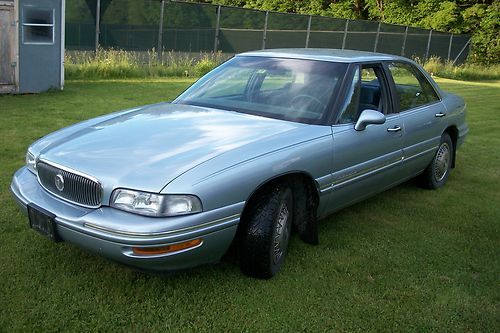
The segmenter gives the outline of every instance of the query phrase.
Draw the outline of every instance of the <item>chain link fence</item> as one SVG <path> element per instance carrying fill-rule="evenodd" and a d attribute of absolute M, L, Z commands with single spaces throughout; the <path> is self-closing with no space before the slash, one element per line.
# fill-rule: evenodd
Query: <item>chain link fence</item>
<path fill-rule="evenodd" d="M 196 3 L 177 2 L 162 0 L 73 0 L 67 2 L 66 19 L 66 49 L 71 50 L 92 50 L 98 47 L 142 51 L 156 49 L 159 53 L 164 50 L 186 52 L 210 52 L 237 53 L 249 50 L 290 47 L 330 48 L 372 51 L 425 59 L 433 56 L 456 63 L 464 63 L 469 51 L 470 35 L 458 35 L 404 26 L 381 23 L 373 21 L 339 19 L 326 17 L 273 12 Z"/>

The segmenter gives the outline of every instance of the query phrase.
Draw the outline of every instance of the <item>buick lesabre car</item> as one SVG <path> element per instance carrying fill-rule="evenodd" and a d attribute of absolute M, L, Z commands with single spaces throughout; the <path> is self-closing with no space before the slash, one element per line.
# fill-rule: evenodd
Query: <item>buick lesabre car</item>
<path fill-rule="evenodd" d="M 47 135 L 31 145 L 26 153 L 26 165 L 15 173 L 11 186 L 12 193 L 29 220 L 29 226 L 53 241 L 67 241 L 122 263 L 151 270 L 176 270 L 218 261 L 233 242 L 238 249 L 242 271 L 251 276 L 269 279 L 281 269 L 287 251 L 291 230 L 295 229 L 302 240 L 313 244 L 318 242 L 316 221 L 335 211 L 417 176 L 425 187 L 435 189 L 444 185 L 455 165 L 456 152 L 468 131 L 465 121 L 465 105 L 462 98 L 443 91 L 419 65 L 405 58 L 383 54 L 321 49 L 282 49 L 250 52 L 239 54 L 203 77 L 173 101 L 135 108 L 88 120 Z"/>

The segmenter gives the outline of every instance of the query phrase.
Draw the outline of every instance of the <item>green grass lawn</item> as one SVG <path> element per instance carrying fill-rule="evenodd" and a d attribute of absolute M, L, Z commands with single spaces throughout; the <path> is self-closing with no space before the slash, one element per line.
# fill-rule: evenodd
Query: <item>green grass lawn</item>
<path fill-rule="evenodd" d="M 54 130 L 87 118 L 133 106 L 171 99 L 193 82 L 186 79 L 157 80 L 68 82 L 64 91 L 32 95 L 0 97 L 0 198 L 3 204 L 0 213 L 0 331 L 125 331 L 136 332 L 159 331 L 313 331 L 414 331 L 499 332 L 500 325 L 500 82 L 469 82 L 438 80 L 442 87 L 465 97 L 468 105 L 469 137 L 458 154 L 457 165 L 445 187 L 436 191 L 424 190 L 409 182 L 341 211 L 320 223 L 320 246 L 310 246 L 301 242 L 296 235 L 292 237 L 289 254 L 281 273 L 267 282 L 246 277 L 240 273 L 236 256 L 231 252 L 219 264 L 173 274 L 155 274 L 140 272 L 111 262 L 68 244 L 51 243 L 28 228 L 26 219 L 18 210 L 8 190 L 12 175 L 23 163 L 26 149 L 32 141 Z"/>

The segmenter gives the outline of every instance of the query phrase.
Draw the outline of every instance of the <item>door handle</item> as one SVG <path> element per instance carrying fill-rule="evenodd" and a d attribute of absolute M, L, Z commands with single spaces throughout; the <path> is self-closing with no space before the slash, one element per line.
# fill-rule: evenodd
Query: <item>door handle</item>
<path fill-rule="evenodd" d="M 387 128 L 387 131 L 390 132 L 396 132 L 401 131 L 402 128 L 399 126 L 397 125 L 391 128 Z"/>
<path fill-rule="evenodd" d="M 436 113 L 435 116 L 435 117 L 439 117 L 438 118 L 446 116 L 446 114 L 444 113 L 438 112 L 440 113 Z"/>

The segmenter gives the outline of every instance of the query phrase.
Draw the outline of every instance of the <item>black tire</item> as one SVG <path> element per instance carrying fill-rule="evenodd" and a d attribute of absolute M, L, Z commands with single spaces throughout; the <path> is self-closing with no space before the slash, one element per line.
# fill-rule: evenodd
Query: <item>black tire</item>
<path fill-rule="evenodd" d="M 242 221 L 240 237 L 240 266 L 243 273 L 249 276 L 266 279 L 273 277 L 280 269 L 283 264 L 288 248 L 288 244 L 292 227 L 293 211 L 293 199 L 292 192 L 289 187 L 282 185 L 275 185 L 260 192 L 257 197 L 250 202 Z"/>
<path fill-rule="evenodd" d="M 452 161 L 454 154 L 454 148 L 452 140 L 448 133 L 444 133 L 441 138 L 439 146 L 432 160 L 425 170 L 421 176 L 421 183 L 423 187 L 430 189 L 436 189 L 443 186 L 446 182 L 448 178 L 451 169 Z"/>

